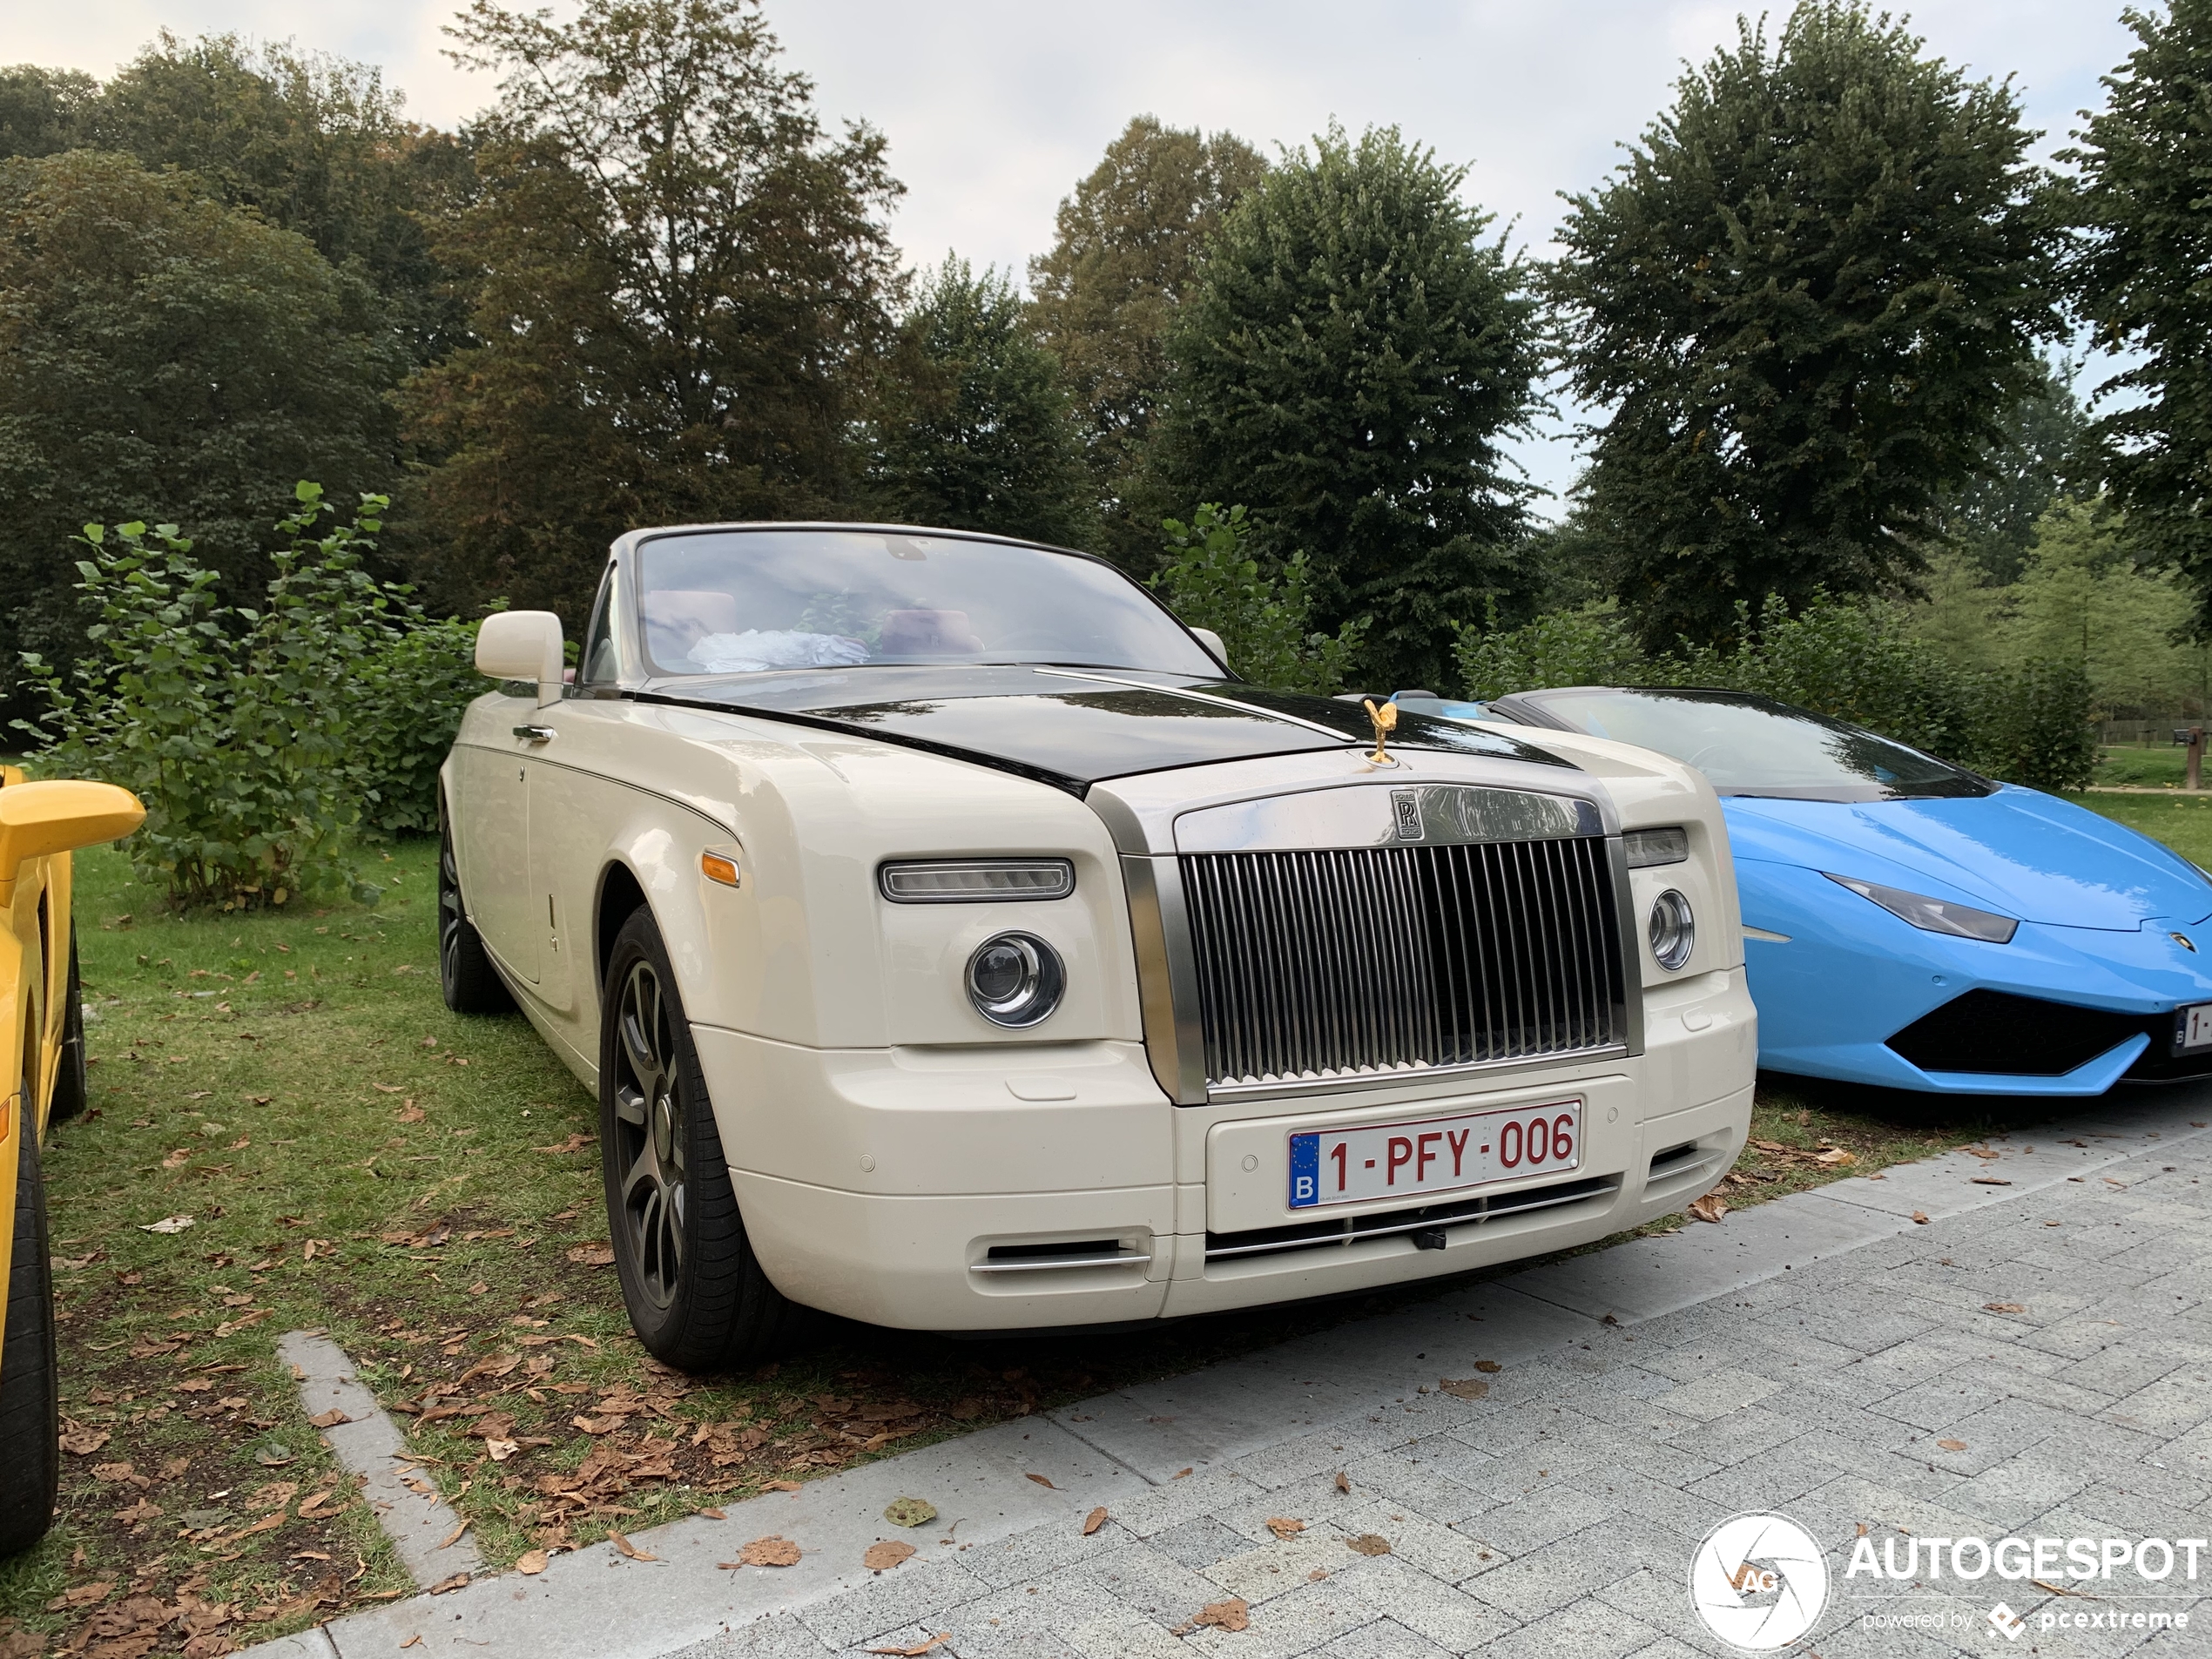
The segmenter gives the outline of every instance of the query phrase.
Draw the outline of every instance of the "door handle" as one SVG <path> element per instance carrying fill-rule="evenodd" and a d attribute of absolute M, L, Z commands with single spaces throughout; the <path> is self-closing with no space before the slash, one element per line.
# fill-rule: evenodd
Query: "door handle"
<path fill-rule="evenodd" d="M 534 725 L 521 725 L 513 727 L 513 735 L 533 743 L 543 743 L 551 740 L 556 735 L 555 730 L 548 726 Z"/>

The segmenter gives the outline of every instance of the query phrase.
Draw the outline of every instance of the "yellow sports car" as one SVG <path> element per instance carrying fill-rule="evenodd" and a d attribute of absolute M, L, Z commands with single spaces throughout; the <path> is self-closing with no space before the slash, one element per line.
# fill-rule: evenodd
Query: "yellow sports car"
<path fill-rule="evenodd" d="M 81 1006 L 71 913 L 71 849 L 127 836 L 143 821 L 144 809 L 132 793 L 111 785 L 81 781 L 25 782 L 20 770 L 0 767 L 0 1057 L 17 1087 L 0 1102 L 0 1278 L 6 1298 L 0 1308 L 0 1557 L 23 1549 L 45 1534 L 53 1515 L 59 1463 L 56 1340 L 39 1149 L 48 1124 L 82 1110 L 87 1096 Z"/>

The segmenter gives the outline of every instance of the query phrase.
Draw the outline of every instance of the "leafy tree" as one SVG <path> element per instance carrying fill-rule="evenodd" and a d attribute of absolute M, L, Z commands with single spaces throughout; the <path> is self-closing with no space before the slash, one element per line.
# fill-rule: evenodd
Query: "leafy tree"
<path fill-rule="evenodd" d="M 385 396 L 403 367 L 368 285 L 323 260 L 307 239 L 201 196 L 183 176 L 150 173 L 123 156 L 80 150 L 0 166 L 0 579 L 10 598 L 0 646 L 73 657 L 83 637 L 64 550 L 90 505 L 118 517 L 173 516 L 193 526 L 199 558 L 232 594 L 257 590 L 270 574 L 265 548 L 270 502 L 289 496 L 293 479 L 314 472 L 354 491 L 385 484 L 395 470 L 395 434 Z"/>
<path fill-rule="evenodd" d="M 2118 71 L 2106 78 L 2107 108 L 2089 120 L 2078 148 L 2060 155 L 2077 167 L 2080 179 L 2069 206 L 2080 232 L 2067 260 L 2067 283 L 2075 307 L 2092 325 L 2097 343 L 2129 361 L 2101 388 L 2115 404 L 2098 422 L 2111 489 L 2129 514 L 2132 531 L 2158 559 L 2184 570 L 2212 619 L 2212 0 L 2171 0 L 2164 17 L 2130 9 L 2122 15 L 2141 44 Z"/>
<path fill-rule="evenodd" d="M 0 68 L 0 156 L 43 156 L 78 146 L 84 139 L 84 113 L 98 93 L 98 83 L 84 72 L 21 64 Z"/>
<path fill-rule="evenodd" d="M 1150 582 L 1186 625 L 1210 629 L 1222 638 L 1231 670 L 1246 681 L 1275 688 L 1329 695 L 1341 690 L 1367 622 L 1363 618 L 1344 624 L 1333 636 L 1312 628 L 1307 559 L 1299 552 L 1283 563 L 1280 580 L 1264 573 L 1244 544 L 1252 529 L 1244 507 L 1203 503 L 1187 523 L 1171 518 L 1163 522 L 1167 562 Z"/>
<path fill-rule="evenodd" d="M 1844 0 L 1804 0 L 1770 53 L 1760 28 L 1743 23 L 1738 43 L 1680 79 L 1675 105 L 1652 125 L 1610 184 L 1571 201 L 1554 284 L 1574 391 L 1611 414 L 1597 427 L 1584 498 L 1619 550 L 1621 594 L 1649 642 L 1730 637 L 1740 602 L 1875 591 L 1913 578 L 1947 495 L 1995 468 L 2005 414 L 2042 383 L 2035 341 L 2054 332 L 2045 230 L 2016 98 L 2007 85 L 1967 80 L 1899 26 Z"/>
<path fill-rule="evenodd" d="M 916 524 L 983 529 L 1068 544 L 1083 541 L 1089 520 L 1079 453 L 1056 362 L 1029 333 L 1020 297 L 1006 278 L 988 269 L 978 277 L 965 261 L 950 255 L 923 283 L 899 327 L 875 394 L 864 441 L 867 450 L 867 492 L 876 511 L 891 519 Z"/>
<path fill-rule="evenodd" d="M 1147 568 L 1157 553 L 1143 465 L 1145 444 L 1168 379 L 1167 335 L 1178 308 L 1189 296 L 1205 245 L 1231 206 L 1264 176 L 1267 164 L 1259 153 L 1232 134 L 1172 128 L 1142 114 L 1109 144 L 1101 162 L 1058 206 L 1054 246 L 1030 262 L 1032 310 L 1041 338 L 1057 354 L 1072 395 L 1101 511 L 1104 550 L 1131 568 Z"/>
<path fill-rule="evenodd" d="M 103 87 L 84 75 L 25 67 L 0 71 L 0 154 L 37 156 L 81 146 L 128 154 L 151 171 L 181 168 L 205 193 L 307 237 L 331 263 L 356 269 L 380 292 L 413 361 L 426 361 L 457 344 L 463 318 L 445 287 L 450 276 L 432 260 L 420 214 L 466 191 L 470 165 L 464 143 L 405 120 L 401 97 L 383 85 L 377 70 L 280 44 L 255 47 L 231 34 L 185 41 L 165 31 Z"/>
<path fill-rule="evenodd" d="M 1937 528 L 1992 582 L 2001 584 L 2018 579 L 2041 517 L 2061 494 L 2088 483 L 2096 469 L 2087 419 L 2071 388 L 2071 366 L 2064 363 L 2047 367 L 2044 384 L 2016 404 L 2000 423 L 2002 435 L 1988 456 L 1988 468 L 1944 497 L 1935 518 Z"/>
<path fill-rule="evenodd" d="M 1309 152 L 1295 151 L 1227 213 L 1171 338 L 1175 377 L 1162 428 L 1163 467 L 1187 499 L 1244 499 L 1272 558 L 1307 552 L 1315 624 L 1325 631 L 1366 616 L 1359 671 L 1372 685 L 1396 688 L 1435 685 L 1444 678 L 1454 619 L 1480 616 L 1489 598 L 1517 604 L 1529 583 L 1514 555 L 1527 487 L 1508 477 L 1499 440 L 1526 419 L 1538 364 L 1534 309 L 1518 262 L 1481 238 L 1490 220 L 1460 200 L 1465 169 L 1444 166 L 1391 129 L 1372 130 L 1355 143 L 1334 127 Z"/>
<path fill-rule="evenodd" d="M 785 71 L 755 0 L 587 0 L 568 24 L 473 0 L 453 27 L 461 63 L 503 72 L 500 101 L 481 126 L 478 195 L 441 228 L 437 251 L 472 277 L 472 321 L 479 341 L 413 379 L 401 397 L 410 433 L 439 459 L 412 495 L 424 522 L 409 555 L 442 598 L 474 601 L 496 592 L 558 610 L 580 624 L 611 537 L 637 523 L 810 515 L 845 497 L 856 364 L 883 337 L 896 268 L 880 216 L 895 196 L 879 135 L 856 125 L 834 140 L 823 134 L 805 78 Z"/>

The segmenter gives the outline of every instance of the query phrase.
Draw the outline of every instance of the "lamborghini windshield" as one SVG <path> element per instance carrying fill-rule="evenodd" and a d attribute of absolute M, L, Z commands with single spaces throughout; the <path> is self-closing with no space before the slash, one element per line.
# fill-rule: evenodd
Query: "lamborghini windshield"
<path fill-rule="evenodd" d="M 715 675 L 870 665 L 1035 664 L 1141 670 L 1218 680 L 1222 670 L 1170 614 L 1137 585 L 1105 564 L 1075 554 L 946 536 L 846 529 L 796 528 L 668 534 L 643 542 L 636 556 L 637 584 L 646 656 L 656 675 Z"/>
<path fill-rule="evenodd" d="M 1935 797 L 1979 797 L 1995 787 L 1975 775 L 1871 732 L 1771 699 L 1746 694 L 1693 690 L 1578 688 L 1521 694 L 1510 701 L 1533 705 L 1568 728 L 1657 751 L 1699 768 L 1721 794 L 1846 801 Z"/>

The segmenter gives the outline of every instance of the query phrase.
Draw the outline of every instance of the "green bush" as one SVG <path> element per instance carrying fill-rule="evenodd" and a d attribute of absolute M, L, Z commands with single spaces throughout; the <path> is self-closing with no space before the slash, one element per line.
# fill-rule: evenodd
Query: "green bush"
<path fill-rule="evenodd" d="M 450 740 L 460 679 L 451 666 L 461 624 L 430 624 L 402 590 L 377 581 L 361 568 L 387 502 L 365 495 L 354 520 L 315 533 L 326 509 L 319 485 L 300 483 L 298 510 L 277 527 L 286 539 L 263 609 L 218 606 L 215 574 L 199 566 L 176 525 L 87 525 L 80 540 L 92 556 L 78 563 L 94 652 L 66 676 L 32 655 L 24 659 L 50 706 L 37 722 L 16 724 L 46 742 L 41 769 L 108 779 L 137 792 L 149 815 L 129 846 L 140 879 L 162 882 L 179 907 L 239 909 L 345 892 L 373 903 L 377 891 L 359 882 L 346 849 L 356 828 L 416 829 L 435 822 L 435 766 L 423 755 Z"/>
<path fill-rule="evenodd" d="M 1368 623 L 1365 617 L 1346 624 L 1334 635 L 1312 631 L 1306 556 L 1295 552 L 1285 565 L 1280 582 L 1261 572 L 1258 561 L 1244 551 L 1244 539 L 1252 531 L 1241 504 L 1225 510 L 1211 502 L 1200 505 L 1189 523 L 1171 518 L 1163 521 L 1168 562 L 1150 583 L 1185 625 L 1207 628 L 1221 636 L 1233 671 L 1255 685 L 1328 695 L 1342 689 L 1350 662 Z"/>
<path fill-rule="evenodd" d="M 1467 695 L 1482 701 L 1515 691 L 1578 684 L 1708 686 L 1759 693 L 1851 722 L 1984 773 L 2040 788 L 2077 791 L 2087 783 L 2095 756 L 2089 680 L 2077 663 L 2040 660 L 2004 669 L 1962 665 L 1908 633 L 1893 610 L 1875 602 L 1819 600 L 1792 616 L 1781 598 L 1770 596 L 1755 623 L 1746 605 L 1738 604 L 1736 646 L 1726 651 L 1684 644 L 1676 653 L 1647 656 L 1609 604 L 1545 616 L 1514 631 L 1461 628 L 1455 653 Z"/>
<path fill-rule="evenodd" d="M 476 624 L 458 618 L 428 619 L 417 607 L 400 600 L 401 630 L 381 642 L 361 663 L 353 746 L 363 829 L 386 836 L 435 833 L 438 826 L 438 776 L 468 704 L 487 688 L 474 665 Z"/>

